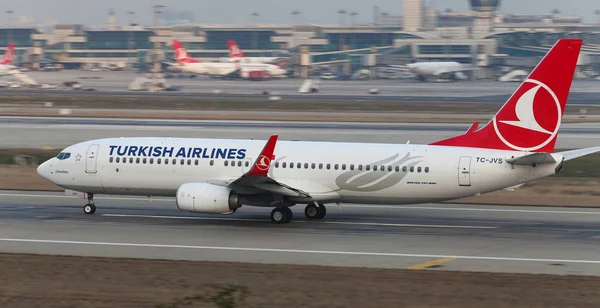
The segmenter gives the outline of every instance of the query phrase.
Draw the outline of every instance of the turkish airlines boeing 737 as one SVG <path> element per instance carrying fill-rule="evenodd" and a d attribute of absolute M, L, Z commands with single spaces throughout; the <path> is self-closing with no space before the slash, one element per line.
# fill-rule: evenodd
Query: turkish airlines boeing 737
<path fill-rule="evenodd" d="M 465 134 L 428 145 L 277 141 L 277 135 L 271 136 L 267 141 L 249 140 L 163 138 L 115 138 L 94 140 L 75 144 L 38 167 L 38 174 L 63 188 L 87 193 L 88 203 L 84 208 L 85 213 L 92 214 L 96 209 L 92 198 L 95 194 L 175 196 L 178 209 L 191 212 L 224 214 L 233 213 L 243 205 L 273 207 L 271 221 L 285 224 L 292 219 L 291 205 L 304 204 L 307 219 L 320 219 L 325 216 L 327 203 L 413 204 L 454 199 L 486 193 L 515 186 L 555 174 L 561 170 L 563 162 L 600 151 L 598 147 L 553 153 L 582 41 L 578 39 L 560 39 L 488 124 L 479 129 L 475 123 Z"/>

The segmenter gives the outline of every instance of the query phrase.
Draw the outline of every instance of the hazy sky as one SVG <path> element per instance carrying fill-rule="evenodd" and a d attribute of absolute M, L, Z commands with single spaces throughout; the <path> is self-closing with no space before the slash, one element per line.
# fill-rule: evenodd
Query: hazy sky
<path fill-rule="evenodd" d="M 193 12 L 196 23 L 246 24 L 251 22 L 250 12 L 260 13 L 259 22 L 264 23 L 290 23 L 290 11 L 297 10 L 302 12 L 298 20 L 303 23 L 338 23 L 337 10 L 342 8 L 348 11 L 358 12 L 357 22 L 372 22 L 373 6 L 378 5 L 382 11 L 391 14 L 402 14 L 402 0 L 301 0 L 297 1 L 287 0 L 0 0 L 3 8 L 15 10 L 14 17 L 21 16 L 33 17 L 38 21 L 57 21 L 61 23 L 80 23 L 97 24 L 106 23 L 107 13 L 110 8 L 116 9 L 118 23 L 126 23 L 127 19 L 126 12 L 131 10 L 136 12 L 135 22 L 146 24 L 152 24 L 151 5 L 160 4 L 176 10 L 188 10 Z M 582 16 L 587 23 L 596 21 L 595 10 L 600 9 L 600 0 L 502 0 L 500 11 L 508 13 L 540 14 L 549 12 L 556 7 L 564 14 Z M 468 0 L 425 0 L 434 3 L 438 9 L 450 8 L 461 11 L 468 10 Z M 7 13 L 2 13 L 0 20 L 2 24 L 7 24 Z"/>

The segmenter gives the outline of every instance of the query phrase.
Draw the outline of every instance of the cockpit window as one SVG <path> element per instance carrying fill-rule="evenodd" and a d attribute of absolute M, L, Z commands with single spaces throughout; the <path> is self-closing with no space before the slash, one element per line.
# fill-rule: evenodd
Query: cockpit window
<path fill-rule="evenodd" d="M 71 155 L 71 153 L 66 152 L 62 152 L 58 154 L 57 157 L 60 160 L 64 160 L 68 159 Z"/>

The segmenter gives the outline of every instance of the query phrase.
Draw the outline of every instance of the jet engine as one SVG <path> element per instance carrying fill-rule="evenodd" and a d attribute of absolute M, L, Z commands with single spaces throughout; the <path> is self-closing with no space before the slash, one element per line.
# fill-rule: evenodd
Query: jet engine
<path fill-rule="evenodd" d="M 184 211 L 203 213 L 226 214 L 232 213 L 242 205 L 237 194 L 229 188 L 205 183 L 187 183 L 182 185 L 181 185 L 177 191 L 176 204 L 179 210 Z"/>

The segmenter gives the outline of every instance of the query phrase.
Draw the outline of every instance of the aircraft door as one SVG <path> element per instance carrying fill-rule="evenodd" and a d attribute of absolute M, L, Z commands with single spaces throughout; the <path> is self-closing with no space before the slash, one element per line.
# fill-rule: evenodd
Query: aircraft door
<path fill-rule="evenodd" d="M 89 146 L 87 153 L 86 164 L 86 173 L 95 174 L 97 171 L 97 158 L 99 149 L 99 145 L 98 144 L 94 144 Z"/>
<path fill-rule="evenodd" d="M 460 157 L 459 163 L 458 174 L 458 178 L 459 186 L 471 186 L 470 171 L 471 157 L 463 156 L 464 157 Z"/>

